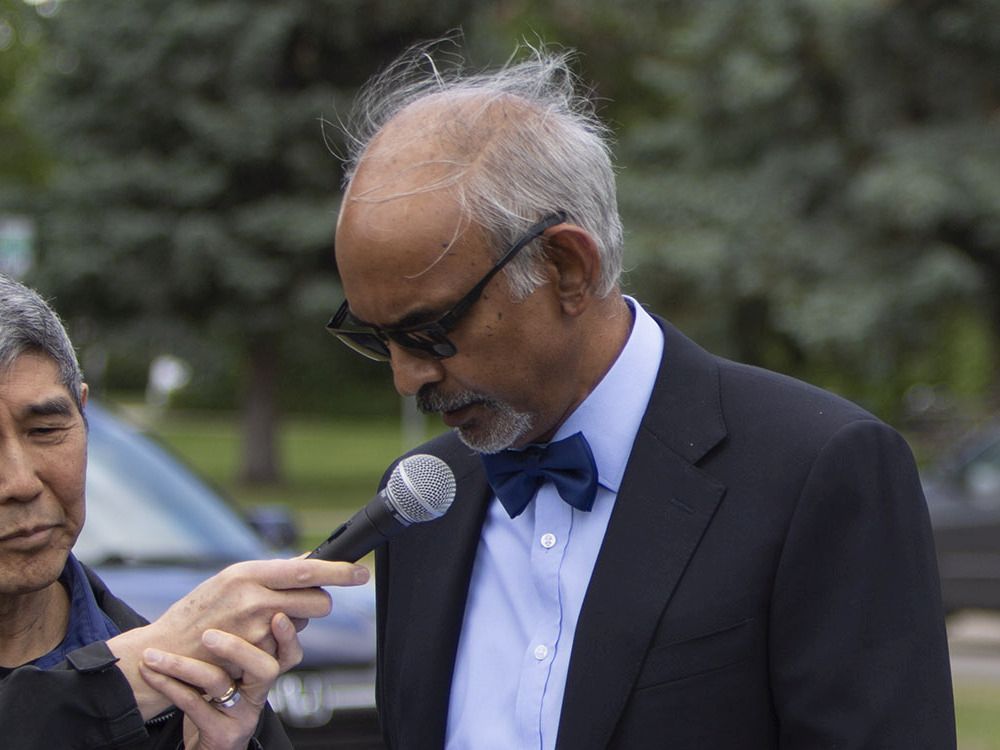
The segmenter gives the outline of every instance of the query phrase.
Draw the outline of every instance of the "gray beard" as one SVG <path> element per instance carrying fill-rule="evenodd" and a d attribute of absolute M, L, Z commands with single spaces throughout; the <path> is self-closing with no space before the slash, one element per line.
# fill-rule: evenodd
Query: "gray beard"
<path fill-rule="evenodd" d="M 485 424 L 480 424 L 479 429 L 471 430 L 465 427 L 456 427 L 455 431 L 461 441 L 470 448 L 480 453 L 495 453 L 510 447 L 519 439 L 530 431 L 534 424 L 534 418 L 531 414 L 517 411 L 507 403 L 475 392 L 466 391 L 444 397 L 431 390 L 421 390 L 416 397 L 418 407 L 424 414 L 453 411 L 477 403 L 486 407 L 492 414 Z"/>

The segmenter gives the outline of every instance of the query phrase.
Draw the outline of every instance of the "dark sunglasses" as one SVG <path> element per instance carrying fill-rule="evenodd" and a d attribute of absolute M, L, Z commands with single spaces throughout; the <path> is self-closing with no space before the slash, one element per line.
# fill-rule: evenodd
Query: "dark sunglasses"
<path fill-rule="evenodd" d="M 353 350 L 373 360 L 386 361 L 390 359 L 389 341 L 394 342 L 403 347 L 425 353 L 439 360 L 456 355 L 457 349 L 447 336 L 458 324 L 460 320 L 480 297 L 490 280 L 524 248 L 548 229 L 567 220 L 565 212 L 557 211 L 547 216 L 527 230 L 504 254 L 476 285 L 446 313 L 435 321 L 397 328 L 380 328 L 362 323 L 351 315 L 347 299 L 343 302 L 326 327 L 328 331 Z"/>

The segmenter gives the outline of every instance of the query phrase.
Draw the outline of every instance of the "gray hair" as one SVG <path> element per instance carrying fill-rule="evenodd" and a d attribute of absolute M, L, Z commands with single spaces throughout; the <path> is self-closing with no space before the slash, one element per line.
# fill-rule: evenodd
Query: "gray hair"
<path fill-rule="evenodd" d="M 55 311 L 34 291 L 0 272 L 0 371 L 8 371 L 23 353 L 34 352 L 50 357 L 58 367 L 60 380 L 72 396 L 77 407 L 82 414 L 82 375 L 74 348 L 63 325 Z"/>
<path fill-rule="evenodd" d="M 446 103 L 446 114 L 421 123 L 421 138 L 430 134 L 450 149 L 448 165 L 454 169 L 446 185 L 454 191 L 465 221 L 482 227 L 496 256 L 517 240 L 527 227 L 553 211 L 565 210 L 568 220 L 586 230 L 595 239 L 602 262 L 597 294 L 604 297 L 616 287 L 622 270 L 623 232 L 619 215 L 609 130 L 598 118 L 588 92 L 580 93 L 578 79 L 569 66 L 573 54 L 529 47 L 526 59 L 515 61 L 520 49 L 498 70 L 467 75 L 460 57 L 441 54 L 442 40 L 410 49 L 364 87 L 356 102 L 352 122 L 343 126 L 348 136 L 344 183 L 348 187 L 374 140 L 394 117 L 413 105 Z M 542 243 L 531 243 L 505 270 L 515 297 L 524 298 L 545 281 L 541 274 Z M 492 125 L 489 116 L 497 105 L 506 107 L 501 126 Z M 434 56 L 446 58 L 444 68 Z M 440 181 L 426 189 L 442 188 Z"/>

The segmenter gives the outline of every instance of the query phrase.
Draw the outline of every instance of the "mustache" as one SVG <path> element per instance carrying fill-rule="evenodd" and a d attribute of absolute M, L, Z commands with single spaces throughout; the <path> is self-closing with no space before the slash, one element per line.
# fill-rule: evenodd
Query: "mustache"
<path fill-rule="evenodd" d="M 416 394 L 416 403 L 419 410 L 425 414 L 454 411 L 476 403 L 482 403 L 488 406 L 493 404 L 494 400 L 481 394 L 470 391 L 463 391 L 452 394 L 443 394 L 437 391 L 432 386 L 426 385 Z"/>

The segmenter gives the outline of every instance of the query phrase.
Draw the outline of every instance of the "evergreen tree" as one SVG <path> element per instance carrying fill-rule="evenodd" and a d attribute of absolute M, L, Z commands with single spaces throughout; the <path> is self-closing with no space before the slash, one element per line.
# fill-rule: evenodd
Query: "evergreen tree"
<path fill-rule="evenodd" d="M 43 150 L 19 111 L 20 96 L 27 70 L 36 65 L 41 53 L 41 20 L 33 9 L 21 0 L 0 0 L 0 209 L 17 207 L 23 203 L 24 190 L 41 182 L 45 174 L 46 160 Z"/>
<path fill-rule="evenodd" d="M 581 77 L 594 83 L 603 114 L 617 128 L 629 289 L 715 349 L 834 387 L 892 418 L 903 393 L 915 382 L 945 382 L 961 393 L 980 395 L 995 381 L 1000 336 L 1000 4 L 993 0 L 917 0 L 902 4 L 860 0 L 619 0 L 369 3 L 345 0 L 225 3 L 218 0 L 69 0 L 57 16 L 36 113 L 61 163 L 40 225 L 43 255 L 37 281 L 71 319 L 75 340 L 155 353 L 159 345 L 196 354 L 203 372 L 221 383 L 231 355 L 243 357 L 249 434 L 265 438 L 243 458 L 247 476 L 273 477 L 274 385 L 299 376 L 282 362 L 289 351 L 301 363 L 338 294 L 329 255 L 338 193 L 337 128 L 318 124 L 347 110 L 355 87 L 409 44 L 464 24 L 471 66 L 503 62 L 519 38 L 577 47 Z M 346 359 L 330 377 L 363 372 L 351 388 L 386 375 Z"/>
<path fill-rule="evenodd" d="M 331 254 L 339 184 L 336 126 L 321 128 L 321 121 L 347 109 L 356 86 L 413 40 L 436 35 L 460 21 L 466 2 L 379 3 L 378 13 L 362 0 L 240 0 L 88 0 L 66 2 L 51 22 L 50 54 L 41 79 L 34 114 L 60 164 L 39 224 L 43 256 L 35 280 L 71 321 L 78 345 L 100 345 L 113 352 L 125 345 L 150 357 L 162 350 L 196 354 L 201 370 L 217 375 L 233 356 L 242 363 L 245 448 L 241 474 L 248 481 L 271 481 L 281 476 L 275 446 L 277 388 L 291 374 L 283 366 L 283 343 L 304 325 L 315 331 L 316 347 L 327 343 L 320 328 L 339 299 Z M 90 365 L 90 378 L 98 376 L 99 367 Z"/>
<path fill-rule="evenodd" d="M 1000 4 L 994 0 L 918 0 L 902 3 L 872 3 L 865 0 L 779 0 L 698 2 L 694 0 L 558 0 L 543 2 L 506 3 L 506 15 L 529 20 L 549 38 L 581 50 L 581 72 L 605 101 L 605 115 L 618 125 L 622 207 L 626 220 L 630 288 L 701 338 L 734 356 L 819 380 L 893 417 L 901 395 L 916 381 L 945 382 L 974 396 L 995 383 L 1000 341 Z"/>

